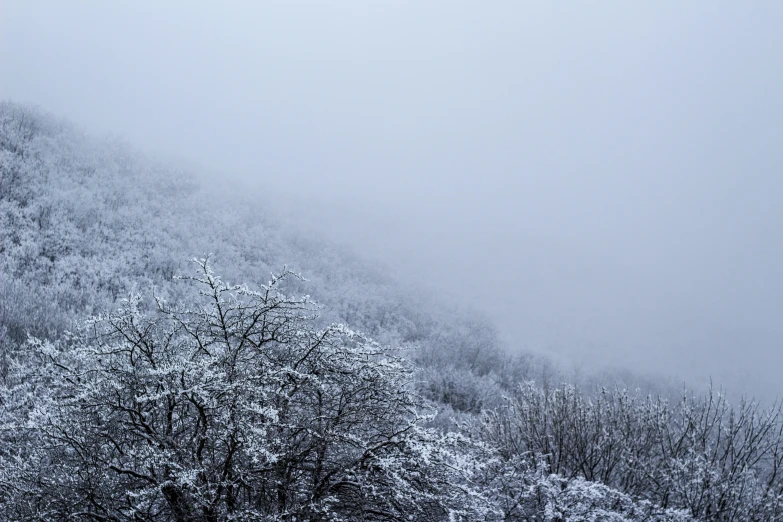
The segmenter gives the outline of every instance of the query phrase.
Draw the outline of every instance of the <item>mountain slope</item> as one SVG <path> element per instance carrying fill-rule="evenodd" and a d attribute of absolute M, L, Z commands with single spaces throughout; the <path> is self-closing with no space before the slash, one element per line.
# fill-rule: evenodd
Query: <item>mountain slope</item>
<path fill-rule="evenodd" d="M 64 360 L 106 377 L 107 389 L 121 392 L 120 410 L 138 402 L 140 390 L 112 384 L 111 373 L 130 364 L 131 382 L 158 387 L 164 374 L 171 397 L 192 393 L 170 368 L 136 372 L 135 359 L 114 361 L 123 351 L 111 350 L 94 359 L 91 344 L 73 335 L 87 316 L 102 314 L 133 333 L 136 318 L 163 313 L 200 339 L 199 320 L 187 309 L 178 315 L 156 309 L 155 300 L 131 301 L 138 311 L 121 302 L 130 292 L 161 297 L 171 303 L 193 303 L 204 297 L 193 285 L 179 284 L 176 276 L 193 274 L 192 259 L 212 252 L 211 263 L 225 281 L 259 287 L 285 265 L 310 279 L 288 278 L 280 288 L 286 295 L 309 294 L 320 304 L 318 319 L 296 316 L 308 329 L 292 328 L 287 335 L 304 342 L 289 344 L 288 361 L 266 368 L 263 356 L 247 371 L 259 371 L 242 385 L 251 393 L 268 393 L 248 383 L 259 377 L 280 402 L 291 397 L 280 393 L 278 368 L 307 386 L 296 387 L 307 415 L 280 424 L 282 447 L 308 432 L 323 402 L 313 381 L 321 378 L 321 360 L 314 360 L 309 375 L 298 371 L 297 353 L 305 361 L 312 352 L 308 343 L 326 331 L 335 336 L 331 357 L 338 361 L 351 354 L 351 365 L 335 364 L 333 385 L 360 402 L 379 393 L 393 403 L 396 396 L 407 398 L 390 412 L 373 403 L 393 434 L 398 421 L 427 435 L 398 442 L 393 461 L 401 483 L 408 483 L 424 459 L 438 462 L 435 471 L 453 467 L 469 477 L 470 489 L 487 520 L 777 520 L 783 513 L 783 415 L 780 408 L 764 410 L 750 400 L 733 409 L 721 395 L 688 396 L 672 401 L 622 389 L 559 386 L 568 376 L 540 355 L 505 353 L 491 323 L 474 312 L 438 300 L 333 245 L 294 231 L 267 212 L 269 196 L 197 177 L 144 157 L 120 141 L 92 139 L 69 123 L 28 107 L 0 102 L 0 446 L 0 500 L 19 512 L 18 519 L 55 520 L 70 509 L 65 499 L 48 518 L 28 502 L 42 491 L 56 496 L 59 481 L 69 482 L 71 475 L 51 463 L 69 462 L 77 473 L 90 468 L 79 503 L 91 498 L 93 488 L 110 498 L 125 491 L 150 491 L 133 479 L 157 481 L 118 465 L 129 457 L 119 444 L 112 460 L 123 481 L 111 482 L 95 461 L 85 468 L 57 443 L 41 450 L 42 433 L 58 436 L 77 426 L 84 440 L 112 441 L 101 428 L 109 420 L 121 434 L 117 405 L 93 427 L 91 413 L 66 399 L 79 395 L 98 402 L 105 393 L 88 387 Z M 373 344 L 358 345 L 344 328 L 320 330 L 330 323 L 347 323 L 417 364 L 415 382 L 407 382 L 407 373 L 390 374 L 397 387 L 357 391 L 353 367 L 383 383 L 386 362 L 375 367 L 369 357 L 382 357 Z M 222 365 L 227 359 L 175 349 L 167 354 L 204 386 L 204 400 L 223 400 L 222 377 L 202 371 L 200 364 Z M 377 426 L 347 419 L 348 432 L 333 432 L 338 455 L 357 455 L 349 431 L 358 425 L 369 441 L 378 441 Z M 190 509 L 180 500 L 161 500 L 162 485 L 143 520 L 170 520 L 162 509 Z M 423 481 L 419 486 L 441 488 L 458 505 L 462 496 L 448 477 L 435 472 L 439 485 Z M 69 414 L 49 421 L 35 405 L 41 400 Z M 389 491 L 368 479 L 373 505 L 389 499 Z M 392 520 L 412 519 L 419 498 L 404 503 Z M 111 508 L 115 520 L 125 520 L 124 507 L 109 503 L 96 507 L 87 503 L 87 510 Z M 421 418 L 416 407 L 433 403 L 439 412 L 436 418 Z M 308 452 L 307 473 L 329 453 Z M 268 421 L 263 398 L 252 412 L 261 424 Z M 264 474 L 257 491 L 267 491 L 276 481 Z M 340 520 L 355 520 L 366 506 L 357 500 L 356 510 Z M 190 428 L 197 435 L 207 421 L 196 419 Z M 178 434 L 184 448 L 199 437 Z M 223 319 L 205 314 L 203 320 L 212 327 Z M 39 487 L 24 491 L 16 480 Z M 217 456 L 222 443 L 209 440 Z M 183 486 L 194 499 L 203 493 Z M 304 482 L 287 478 L 294 490 Z M 234 310 L 244 321 L 245 305 Z M 345 410 L 336 400 L 336 419 Z M 252 458 L 241 463 L 253 470 Z M 379 470 L 361 468 L 371 476 Z M 617 383 L 610 375 L 603 384 Z"/>
<path fill-rule="evenodd" d="M 379 341 L 415 349 L 415 357 L 426 366 L 453 366 L 465 375 L 476 374 L 472 381 L 494 374 L 484 384 L 494 388 L 498 381 L 510 386 L 534 370 L 537 358 L 513 359 L 503 354 L 493 326 L 474 312 L 441 303 L 417 289 L 395 281 L 350 253 L 325 242 L 293 232 L 269 215 L 264 194 L 251 193 L 210 180 L 202 180 L 164 164 L 148 160 L 120 141 L 92 139 L 69 123 L 32 108 L 2 102 L 0 112 L 0 260 L 3 276 L 0 315 L 0 343 L 20 343 L 29 335 L 54 339 L 83 317 L 109 309 L 132 288 L 176 298 L 181 287 L 171 284 L 173 276 L 190 273 L 189 260 L 213 252 L 213 262 L 228 281 L 262 282 L 285 265 L 309 279 L 292 290 L 306 292 L 321 304 L 322 322 L 343 322 L 361 329 Z M 454 407 L 476 410 L 477 405 L 456 397 Z"/>

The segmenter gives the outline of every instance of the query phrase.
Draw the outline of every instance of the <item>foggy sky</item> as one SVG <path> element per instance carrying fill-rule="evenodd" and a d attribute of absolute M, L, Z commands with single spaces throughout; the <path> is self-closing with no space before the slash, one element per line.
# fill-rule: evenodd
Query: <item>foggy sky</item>
<path fill-rule="evenodd" d="M 223 178 L 248 180 L 259 187 L 259 201 L 269 188 L 291 195 L 284 205 L 306 224 L 383 261 L 404 276 L 493 314 L 511 346 L 547 349 L 581 362 L 633 367 L 742 386 L 755 393 L 783 395 L 779 375 L 783 365 L 783 146 L 783 2 L 500 2 L 415 1 L 257 2 L 50 1 L 2 0 L 0 7 L 0 97 L 33 104 L 71 119 L 95 133 L 116 133 L 144 149 L 181 157 Z"/>

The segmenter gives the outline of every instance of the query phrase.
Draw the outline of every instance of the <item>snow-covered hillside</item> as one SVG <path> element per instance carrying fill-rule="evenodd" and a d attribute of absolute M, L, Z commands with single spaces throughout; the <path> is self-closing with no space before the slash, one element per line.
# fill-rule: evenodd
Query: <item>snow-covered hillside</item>
<path fill-rule="evenodd" d="M 33 108 L 2 102 L 0 109 L 0 509 L 8 520 L 207 521 L 276 520 L 779 520 L 783 514 L 783 420 L 780 409 L 764 410 L 750 400 L 733 407 L 717 393 L 671 401 L 623 389 L 608 381 L 596 389 L 595 376 L 579 381 L 538 355 L 505 351 L 490 321 L 470 310 L 444 303 L 330 243 L 293 231 L 272 215 L 268 195 L 199 178 L 143 156 L 121 142 L 91 138 L 69 123 Z"/>

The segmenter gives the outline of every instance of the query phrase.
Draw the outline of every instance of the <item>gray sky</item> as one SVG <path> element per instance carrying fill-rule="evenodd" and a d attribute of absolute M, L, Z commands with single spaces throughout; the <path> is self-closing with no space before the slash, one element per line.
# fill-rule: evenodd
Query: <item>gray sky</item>
<path fill-rule="evenodd" d="M 537 346 L 583 360 L 742 384 L 757 393 L 783 395 L 779 374 L 783 364 L 783 145 L 783 2 L 593 2 L 451 1 L 219 2 L 0 0 L 0 95 L 66 116 L 95 132 L 113 132 L 146 149 L 179 156 L 223 176 L 242 177 L 308 201 L 302 222 L 380 258 L 403 274 L 489 311 L 515 346 Z"/>

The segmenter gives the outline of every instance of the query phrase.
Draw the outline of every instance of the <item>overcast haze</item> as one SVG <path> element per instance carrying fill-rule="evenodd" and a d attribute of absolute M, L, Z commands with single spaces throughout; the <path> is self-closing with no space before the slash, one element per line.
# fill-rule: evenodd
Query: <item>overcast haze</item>
<path fill-rule="evenodd" d="M 181 158 L 225 179 L 240 179 L 284 193 L 304 209 L 302 222 L 383 261 L 406 277 L 460 298 L 492 315 L 512 346 L 546 349 L 582 361 L 670 373 L 703 381 L 708 377 L 766 395 L 783 395 L 779 377 L 783 361 L 783 209 L 783 30 L 783 2 L 560 2 L 151 2 L 49 2 L 1 0 L 0 5 L 0 98 L 39 105 L 96 133 L 117 133 L 140 148 Z"/>

